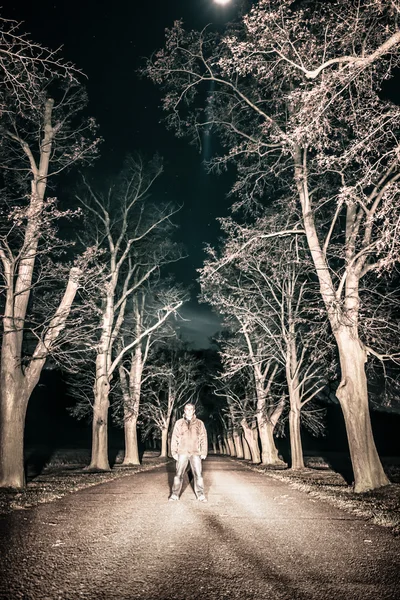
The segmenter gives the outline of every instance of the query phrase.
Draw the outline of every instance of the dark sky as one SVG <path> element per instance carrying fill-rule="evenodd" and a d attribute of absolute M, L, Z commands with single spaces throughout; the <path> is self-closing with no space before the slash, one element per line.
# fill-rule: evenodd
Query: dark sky
<path fill-rule="evenodd" d="M 171 26 L 176 19 L 182 18 L 187 28 L 199 29 L 210 23 L 221 27 L 237 14 L 241 0 L 233 0 L 226 8 L 207 0 L 116 0 L 107 2 L 99 0 L 48 0 L 32 1 L 6 0 L 1 11 L 3 17 L 24 21 L 23 30 L 29 33 L 33 40 L 54 49 L 62 45 L 64 59 L 71 61 L 86 74 L 90 114 L 97 119 L 104 142 L 101 149 L 101 155 L 93 173 L 110 174 L 119 170 L 125 153 L 139 151 L 150 157 L 158 151 L 165 159 L 165 172 L 154 193 L 184 206 L 177 219 L 180 228 L 177 237 L 185 245 L 188 257 L 174 268 L 176 277 L 186 285 L 193 284 L 197 276 L 196 269 L 200 267 L 204 258 L 203 247 L 206 242 L 215 244 L 219 230 L 215 217 L 227 215 L 230 202 L 226 197 L 231 182 L 229 176 L 211 176 L 206 174 L 202 162 L 204 157 L 185 140 L 179 140 L 159 122 L 162 117 L 160 91 L 150 82 L 138 77 L 137 70 L 143 63 L 143 58 L 163 46 L 165 28 Z M 185 307 L 184 316 L 192 320 L 185 325 L 187 335 L 200 346 L 207 343 L 207 337 L 218 328 L 218 321 L 208 308 L 193 301 Z M 195 285 L 192 296 L 196 297 L 199 288 Z"/>

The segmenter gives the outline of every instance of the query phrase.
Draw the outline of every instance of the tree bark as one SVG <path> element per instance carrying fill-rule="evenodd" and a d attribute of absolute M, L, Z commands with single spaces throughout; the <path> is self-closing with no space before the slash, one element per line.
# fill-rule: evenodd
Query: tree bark
<path fill-rule="evenodd" d="M 227 439 L 228 446 L 229 448 L 229 452 L 230 456 L 235 457 L 236 455 L 236 451 L 234 442 L 232 434 L 228 434 Z"/>
<path fill-rule="evenodd" d="M 301 436 L 300 417 L 300 408 L 294 405 L 290 407 L 289 418 L 289 431 L 290 437 L 291 459 L 291 470 L 300 470 L 304 468 L 304 462 L 302 444 Z"/>
<path fill-rule="evenodd" d="M 94 399 L 92 429 L 92 445 L 91 460 L 87 469 L 91 471 L 109 471 L 110 467 L 108 457 L 108 423 L 109 395 L 110 385 L 108 379 L 107 366 L 106 368 L 107 356 L 104 354 L 99 354 L 96 358 L 96 381 L 94 387 Z"/>
<path fill-rule="evenodd" d="M 336 393 L 343 411 L 355 481 L 355 492 L 366 492 L 386 485 L 390 483 L 383 469 L 376 447 L 373 436 L 368 404 L 367 381 L 365 373 L 366 352 L 358 339 L 354 339 L 345 328 L 337 331 L 335 335 L 338 344 L 341 369 L 341 382 Z"/>
<path fill-rule="evenodd" d="M 237 458 L 242 459 L 244 455 L 242 442 L 241 437 L 241 436 L 237 431 L 233 431 L 233 439 L 235 448 L 236 456 Z"/>
<path fill-rule="evenodd" d="M 249 446 L 245 437 L 243 433 L 242 438 L 242 443 L 244 456 L 244 460 L 251 460 L 252 458 Z"/>
<path fill-rule="evenodd" d="M 5 374 L 2 370 L 0 397 L 1 398 L 0 411 L 0 487 L 22 489 L 25 485 L 24 460 L 24 430 L 26 413 L 29 397 L 21 388 L 23 388 L 17 380 L 23 375 L 8 368 Z"/>
<path fill-rule="evenodd" d="M 258 442 L 258 431 L 256 427 L 253 428 L 249 426 L 245 419 L 242 419 L 241 423 L 244 433 L 245 438 L 249 448 L 251 455 L 251 461 L 255 464 L 260 464 L 261 460 Z"/>
<path fill-rule="evenodd" d="M 161 431 L 161 448 L 160 457 L 167 457 L 168 445 L 168 428 L 163 428 Z"/>
<path fill-rule="evenodd" d="M 143 368 L 142 349 L 139 343 L 132 354 L 131 368 L 129 375 L 129 400 L 124 402 L 124 416 L 125 448 L 125 455 L 122 465 L 127 466 L 140 464 L 139 455 L 137 431 L 137 422 L 139 414 L 140 399 Z"/>
<path fill-rule="evenodd" d="M 123 462 L 121 466 L 126 466 L 139 465 L 140 463 L 138 446 L 137 427 L 137 415 L 130 413 L 126 416 L 124 422 L 125 444 L 125 453 Z"/>
<path fill-rule="evenodd" d="M 279 458 L 278 451 L 276 447 L 273 433 L 276 426 L 268 420 L 259 415 L 257 417 L 259 434 L 262 448 L 261 459 L 261 463 L 264 465 L 282 465 L 283 461 Z"/>

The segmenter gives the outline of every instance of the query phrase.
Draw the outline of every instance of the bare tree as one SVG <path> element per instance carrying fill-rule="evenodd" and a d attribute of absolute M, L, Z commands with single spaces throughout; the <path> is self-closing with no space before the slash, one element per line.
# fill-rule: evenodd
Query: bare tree
<path fill-rule="evenodd" d="M 182 299 L 172 295 L 159 310 L 157 321 L 143 330 L 137 320 L 138 335 L 134 335 L 124 344 L 123 327 L 128 303 L 163 265 L 179 258 L 179 252 L 169 238 L 172 225 L 170 219 L 176 211 L 171 205 L 150 204 L 148 196 L 152 186 L 162 172 L 162 165 L 158 156 L 146 165 L 140 157 L 128 157 L 124 167 L 115 185 L 110 185 L 106 193 L 97 191 L 84 179 L 84 193 L 77 196 L 87 214 L 91 235 L 88 244 L 96 244 L 101 254 L 101 276 L 95 301 L 99 327 L 99 335 L 96 349 L 92 433 L 92 452 L 89 470 L 109 470 L 107 441 L 111 383 L 114 373 L 128 353 L 133 351 L 137 361 L 133 368 L 132 377 L 136 368 L 141 368 L 139 357 L 141 350 L 138 346 L 182 304 Z M 127 420 L 132 424 L 131 439 L 133 439 L 134 422 Z"/>
<path fill-rule="evenodd" d="M 155 283 L 149 278 L 146 286 L 136 292 L 132 298 L 132 309 L 127 313 L 122 333 L 119 340 L 121 348 L 131 345 L 134 340 L 140 340 L 119 364 L 119 379 L 122 396 L 122 402 L 123 422 L 125 434 L 125 452 L 123 465 L 140 464 L 138 447 L 137 426 L 140 410 L 141 393 L 143 381 L 143 374 L 149 355 L 149 351 L 161 343 L 174 342 L 173 338 L 175 333 L 172 327 L 168 325 L 167 316 L 172 315 L 176 316 L 178 310 L 187 299 L 186 293 L 178 286 L 164 282 Z M 147 378 L 158 388 L 161 383 L 160 374 L 155 372 L 153 367 L 145 376 L 145 382 Z M 174 403 L 173 395 L 169 394 L 166 419 L 167 431 Z M 146 390 L 146 395 L 152 395 L 156 397 L 150 386 Z M 172 312 L 168 311 L 166 307 L 174 308 Z"/>
<path fill-rule="evenodd" d="M 57 206 L 55 199 L 47 197 L 47 190 L 56 175 L 75 164 L 91 161 L 96 154 L 98 141 L 95 137 L 95 124 L 91 119 L 80 123 L 79 114 L 86 102 L 85 93 L 75 79 L 78 72 L 53 53 L 30 41 L 18 31 L 16 23 L 3 20 L 4 28 L 0 36 L 0 75 L 3 85 L 0 95 L 0 165 L 3 188 L 1 209 L 0 254 L 2 281 L 2 322 L 3 328 L 0 375 L 0 487 L 24 487 L 23 442 L 25 417 L 29 399 L 49 355 L 54 351 L 56 343 L 66 323 L 84 269 L 91 250 L 73 265 L 59 260 L 65 243 L 57 237 L 56 222 L 74 215 L 73 211 L 61 211 Z M 54 284 L 51 301 L 52 309 L 47 305 L 47 314 L 39 314 L 37 300 L 44 288 L 48 291 L 52 280 Z"/>
<path fill-rule="evenodd" d="M 237 165 L 239 177 L 234 189 L 239 197 L 236 207 L 259 201 L 261 197 L 280 198 L 299 204 L 301 211 L 301 223 L 298 228 L 305 233 L 319 283 L 320 292 L 338 348 L 342 380 L 336 392 L 344 415 L 357 492 L 367 491 L 389 483 L 376 450 L 370 422 L 365 364 L 371 355 L 383 360 L 398 357 L 397 346 L 387 353 L 377 346 L 369 346 L 360 335 L 361 301 L 360 284 L 372 274 L 383 276 L 392 269 L 399 256 L 399 142 L 400 108 L 384 98 L 379 91 L 400 63 L 398 22 L 399 2 L 350 3 L 344 0 L 334 3 L 316 2 L 292 4 L 283 0 L 260 0 L 239 22 L 232 25 L 222 37 L 208 31 L 186 33 L 179 22 L 167 33 L 167 46 L 148 62 L 146 73 L 165 90 L 164 102 L 169 125 L 200 139 L 199 132 L 205 127 L 218 133 L 227 153 L 213 161 L 214 168 L 224 168 L 230 160 Z M 197 92 L 209 89 L 204 110 L 199 108 Z"/>

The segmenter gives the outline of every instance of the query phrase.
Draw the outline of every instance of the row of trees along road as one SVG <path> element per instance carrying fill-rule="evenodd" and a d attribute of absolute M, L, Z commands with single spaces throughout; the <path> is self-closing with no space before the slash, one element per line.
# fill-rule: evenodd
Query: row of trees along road
<path fill-rule="evenodd" d="M 304 468 L 300 428 L 301 418 L 314 434 L 321 430 L 321 412 L 316 410 L 312 400 L 320 394 L 335 373 L 327 329 L 327 320 L 317 289 L 304 238 L 279 236 L 266 239 L 262 232 L 278 227 L 277 217 L 273 215 L 259 219 L 253 227 L 241 227 L 230 219 L 222 220 L 222 227 L 227 237 L 220 256 L 213 250 L 209 250 L 210 257 L 203 268 L 200 280 L 203 294 L 203 300 L 211 304 L 224 318 L 225 330 L 229 333 L 220 340 L 223 372 L 219 379 L 221 385 L 217 394 L 225 395 L 229 406 L 229 415 L 233 428 L 242 427 L 254 461 L 259 463 L 256 422 L 261 444 L 261 463 L 272 465 L 281 463 L 274 439 L 274 433 L 282 418 L 285 409 L 289 403 L 289 427 L 291 450 L 291 469 Z M 239 250 L 251 239 L 251 248 L 244 254 Z M 237 260 L 226 260 L 237 253 Z"/>
<path fill-rule="evenodd" d="M 202 129 L 218 134 L 225 153 L 212 161 L 210 168 L 221 170 L 231 163 L 236 165 L 238 176 L 233 192 L 238 195 L 234 208 L 254 209 L 261 201 L 277 207 L 294 202 L 301 213 L 301 223 L 295 228 L 305 236 L 318 281 L 319 289 L 339 357 L 341 380 L 336 392 L 344 415 L 357 493 L 388 484 L 373 438 L 369 413 L 366 364 L 372 357 L 383 361 L 400 358 L 396 346 L 380 342 L 380 338 L 363 336 L 363 315 L 382 281 L 389 275 L 399 257 L 399 141 L 400 107 L 385 97 L 385 84 L 400 65 L 398 19 L 400 5 L 398 1 L 375 0 L 368 3 L 339 0 L 333 2 L 274 0 L 259 0 L 246 14 L 228 26 L 222 36 L 210 27 L 200 32 L 186 31 L 179 21 L 167 33 L 166 46 L 149 59 L 144 71 L 162 90 L 168 126 L 198 141 Z M 274 236 L 290 235 L 290 230 L 274 230 Z M 243 253 L 252 244 L 249 239 L 243 246 Z"/>
<path fill-rule="evenodd" d="M 77 197 L 81 208 L 62 211 L 48 191 L 55 189 L 58 175 L 72 167 L 91 163 L 98 153 L 99 140 L 93 119 L 80 117 L 86 104 L 86 95 L 79 81 L 81 73 L 55 53 L 32 42 L 20 32 L 17 23 L 2 20 L 0 42 L 0 119 L 1 215 L 0 252 L 2 283 L 1 305 L 3 326 L 0 372 L 0 487 L 24 487 L 24 424 L 29 399 L 48 357 L 70 372 L 92 412 L 93 434 L 91 469 L 108 469 L 107 428 L 110 387 L 114 375 L 119 373 L 125 413 L 126 463 L 138 463 L 136 431 L 140 393 L 141 372 L 152 336 L 182 304 L 186 296 L 179 287 L 160 278 L 160 267 L 181 257 L 181 251 L 171 240 L 173 207 L 148 200 L 150 188 L 162 172 L 162 163 L 157 157 L 146 165 L 141 159 L 128 158 L 120 175 L 103 194 L 85 178 Z M 60 230 L 66 235 L 73 230 L 73 240 L 60 239 Z M 62 224 L 76 218 L 73 229 Z"/>

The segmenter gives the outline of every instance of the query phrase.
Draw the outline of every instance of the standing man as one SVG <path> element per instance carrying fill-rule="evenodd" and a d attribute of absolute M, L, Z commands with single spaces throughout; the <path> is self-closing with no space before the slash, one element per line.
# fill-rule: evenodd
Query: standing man
<path fill-rule="evenodd" d="M 204 486 L 202 474 L 202 467 L 201 460 L 205 459 L 207 455 L 207 433 L 203 422 L 195 416 L 195 406 L 189 402 L 184 408 L 184 416 L 176 422 L 173 431 L 171 443 L 171 452 L 173 457 L 176 461 L 176 473 L 174 479 L 170 501 L 174 501 L 179 500 L 184 474 L 189 461 L 194 478 L 194 489 L 198 500 L 202 502 L 207 502 L 204 492 Z"/>

